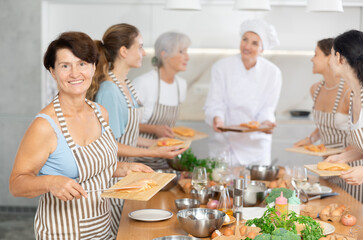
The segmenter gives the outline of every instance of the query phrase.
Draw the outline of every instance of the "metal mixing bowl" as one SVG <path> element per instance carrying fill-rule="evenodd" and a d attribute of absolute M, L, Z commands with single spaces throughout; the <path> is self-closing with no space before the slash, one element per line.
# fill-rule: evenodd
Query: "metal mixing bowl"
<path fill-rule="evenodd" d="M 187 171 L 188 169 L 184 166 L 180 164 L 181 156 L 182 155 L 179 155 L 174 158 L 172 159 L 167 159 L 167 162 L 170 168 L 171 168 L 178 171 Z"/>
<path fill-rule="evenodd" d="M 161 191 L 166 191 L 177 185 L 178 181 L 179 181 L 181 176 L 181 173 L 182 172 L 171 169 L 157 169 L 159 170 L 155 170 L 155 172 L 160 173 L 172 173 L 176 174 L 176 177 L 170 181 L 167 185 L 162 188 Z"/>
<path fill-rule="evenodd" d="M 209 188 L 205 188 L 197 192 L 197 190 L 196 189 L 192 189 L 190 193 L 191 197 L 194 199 L 195 199 L 199 200 L 201 204 L 207 204 L 209 200 L 212 196 L 212 190 Z"/>
<path fill-rule="evenodd" d="M 172 236 L 168 236 L 156 238 L 152 239 L 154 240 L 199 240 L 201 239 L 187 236 L 179 236 L 176 235 Z"/>
<path fill-rule="evenodd" d="M 271 181 L 276 180 L 277 176 L 279 172 L 279 167 L 275 166 L 265 165 L 253 165 L 248 167 L 249 171 L 250 169 L 251 176 L 251 180 L 256 180 Z"/>
<path fill-rule="evenodd" d="M 199 207 L 201 202 L 198 200 L 196 199 L 185 198 L 181 199 L 177 199 L 175 200 L 175 204 L 178 210 L 181 210 L 191 208 L 197 208 Z"/>
<path fill-rule="evenodd" d="M 243 192 L 243 206 L 246 207 L 250 207 L 258 205 L 264 200 L 267 194 L 267 189 L 265 184 L 261 182 L 254 181 L 250 181 L 252 182 L 247 186 L 247 189 L 244 189 Z"/>
<path fill-rule="evenodd" d="M 179 222 L 183 229 L 188 233 L 196 237 L 209 237 L 216 229 L 220 229 L 223 223 L 226 213 L 216 210 L 204 208 L 194 208 L 192 209 L 186 209 L 178 211 L 177 216 Z"/>

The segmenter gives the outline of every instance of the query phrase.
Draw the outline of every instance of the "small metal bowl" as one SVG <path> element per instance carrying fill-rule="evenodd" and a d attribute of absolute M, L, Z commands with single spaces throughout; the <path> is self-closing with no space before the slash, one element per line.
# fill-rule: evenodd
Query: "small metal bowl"
<path fill-rule="evenodd" d="M 252 182 L 247 186 L 247 189 L 244 189 L 243 192 L 243 206 L 246 207 L 250 207 L 258 205 L 264 200 L 267 194 L 267 189 L 265 184 L 261 182 L 254 181 L 250 181 Z"/>
<path fill-rule="evenodd" d="M 188 171 L 188 169 L 184 166 L 180 164 L 181 157 L 180 153 L 179 155 L 172 159 L 167 159 L 167 163 L 169 166 L 171 168 L 178 171 Z"/>
<path fill-rule="evenodd" d="M 172 188 L 177 185 L 178 181 L 179 181 L 181 176 L 181 172 L 179 171 L 178 171 L 171 169 L 157 169 L 159 170 L 155 170 L 155 172 L 160 173 L 172 173 L 176 174 L 176 177 L 170 181 L 167 185 L 162 188 L 161 191 L 166 191 Z"/>
<path fill-rule="evenodd" d="M 250 169 L 251 176 L 251 180 L 255 180 L 270 181 L 276 180 L 277 176 L 279 172 L 279 167 L 275 166 L 265 165 L 253 165 L 248 167 L 249 171 Z"/>
<path fill-rule="evenodd" d="M 196 199 L 184 198 L 182 199 L 177 199 L 175 200 L 175 204 L 177 209 L 180 210 L 191 208 L 198 208 L 200 205 L 200 201 Z"/>
<path fill-rule="evenodd" d="M 220 211 L 206 208 L 195 208 L 191 209 L 186 209 L 178 211 L 177 216 L 179 222 L 182 228 L 188 233 L 196 237 L 208 237 L 216 230 L 221 228 L 223 223 L 224 223 L 225 213 Z"/>
<path fill-rule="evenodd" d="M 201 239 L 187 236 L 179 236 L 176 235 L 172 236 L 168 236 L 156 238 L 152 239 L 154 240 L 199 240 Z"/>
<path fill-rule="evenodd" d="M 199 200 L 201 204 L 207 204 L 209 200 L 212 196 L 212 190 L 209 188 L 205 188 L 197 192 L 197 190 L 196 189 L 192 189 L 190 193 L 191 197 L 194 199 L 195 199 Z"/>

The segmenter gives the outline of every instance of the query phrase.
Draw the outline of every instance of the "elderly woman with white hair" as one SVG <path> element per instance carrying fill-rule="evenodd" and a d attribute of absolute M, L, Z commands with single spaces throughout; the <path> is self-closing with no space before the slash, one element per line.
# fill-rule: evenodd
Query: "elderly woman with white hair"
<path fill-rule="evenodd" d="M 272 129 L 276 126 L 274 113 L 278 102 L 282 82 L 280 69 L 269 61 L 260 56 L 265 49 L 269 49 L 279 44 L 276 33 L 274 28 L 263 21 L 255 19 L 243 22 L 241 26 L 241 31 L 240 54 L 225 58 L 215 63 L 212 69 L 212 77 L 208 94 L 204 109 L 206 117 L 206 122 L 214 128 L 214 133 L 209 142 L 210 156 L 217 156 L 222 152 L 227 150 L 230 154 L 233 167 L 237 165 L 260 164 L 270 164 L 271 160 L 271 136 L 272 130 L 268 132 L 253 132 L 247 133 L 225 132 L 221 132 L 219 128 L 224 126 L 237 125 L 254 120 Z"/>
<path fill-rule="evenodd" d="M 144 138 L 155 139 L 162 137 L 174 137 L 172 129 L 178 117 L 179 109 L 180 104 L 186 99 L 187 82 L 176 74 L 182 71 L 186 71 L 186 69 L 189 58 L 187 51 L 191 43 L 189 37 L 184 34 L 176 32 L 166 32 L 159 36 L 155 43 L 155 55 L 152 60 L 152 64 L 156 67 L 149 72 L 136 78 L 133 83 L 141 101 L 144 106 L 144 113 L 140 125 L 140 136 Z M 136 161 L 141 162 L 155 169 L 164 169 L 168 168 L 166 160 L 161 158 L 137 158 Z"/>

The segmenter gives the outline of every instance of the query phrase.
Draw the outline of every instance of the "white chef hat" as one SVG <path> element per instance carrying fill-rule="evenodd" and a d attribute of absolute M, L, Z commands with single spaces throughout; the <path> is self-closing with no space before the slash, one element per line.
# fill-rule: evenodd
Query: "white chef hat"
<path fill-rule="evenodd" d="M 273 48 L 274 47 L 279 45 L 280 43 L 278 39 L 277 34 L 275 28 L 271 25 L 267 24 L 266 22 L 260 19 L 255 19 L 251 20 L 248 20 L 244 21 L 241 25 L 240 30 L 241 38 L 245 32 L 253 32 L 257 34 L 261 38 L 263 47 L 264 50 Z"/>

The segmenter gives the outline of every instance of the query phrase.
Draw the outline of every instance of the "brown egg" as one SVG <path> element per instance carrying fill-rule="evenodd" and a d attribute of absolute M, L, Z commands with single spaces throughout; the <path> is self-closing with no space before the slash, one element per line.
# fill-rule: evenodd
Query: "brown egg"
<path fill-rule="evenodd" d="M 247 228 L 247 226 L 243 226 L 239 229 L 241 236 L 246 236 Z"/>
<path fill-rule="evenodd" d="M 223 231 L 223 235 L 227 236 L 231 236 L 234 235 L 234 231 L 230 228 L 225 228 L 224 233 Z"/>
<path fill-rule="evenodd" d="M 269 188 L 277 188 L 277 181 L 271 181 L 269 185 Z"/>
<path fill-rule="evenodd" d="M 212 233 L 211 238 L 212 239 L 213 239 L 217 237 L 222 235 L 220 231 L 218 230 L 216 230 Z"/>
<path fill-rule="evenodd" d="M 247 236 L 249 238 L 254 239 L 258 234 L 255 232 L 252 231 L 248 233 Z"/>
<path fill-rule="evenodd" d="M 286 188 L 287 186 L 285 181 L 282 181 L 278 186 L 278 188 Z"/>

